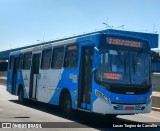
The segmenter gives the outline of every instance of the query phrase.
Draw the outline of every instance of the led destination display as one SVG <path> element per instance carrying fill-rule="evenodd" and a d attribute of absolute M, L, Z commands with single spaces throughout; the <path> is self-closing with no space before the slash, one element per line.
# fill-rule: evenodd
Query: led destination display
<path fill-rule="evenodd" d="M 138 48 L 142 48 L 142 43 L 138 41 L 135 41 L 123 39 L 117 38 L 107 37 L 107 39 L 106 39 L 108 44 L 118 45 L 132 47 Z"/>

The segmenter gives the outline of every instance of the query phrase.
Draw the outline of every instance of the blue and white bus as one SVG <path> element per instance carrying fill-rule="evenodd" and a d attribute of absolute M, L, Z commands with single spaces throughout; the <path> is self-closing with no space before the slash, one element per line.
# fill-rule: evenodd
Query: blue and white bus
<path fill-rule="evenodd" d="M 112 116 L 130 114 L 147 113 L 151 111 L 152 102 L 151 97 L 152 92 L 151 85 L 151 77 L 150 73 L 151 69 L 151 65 L 150 48 L 149 44 L 146 40 L 129 36 L 121 35 L 114 35 L 102 33 L 97 33 L 93 34 L 55 42 L 51 42 L 47 44 L 34 47 L 13 52 L 10 53 L 7 78 L 7 91 L 14 95 L 17 95 L 20 102 L 24 103 L 27 99 L 60 106 L 60 108 L 64 114 L 70 114 L 73 109 L 78 110 L 82 110 L 90 112 L 105 114 Z"/>

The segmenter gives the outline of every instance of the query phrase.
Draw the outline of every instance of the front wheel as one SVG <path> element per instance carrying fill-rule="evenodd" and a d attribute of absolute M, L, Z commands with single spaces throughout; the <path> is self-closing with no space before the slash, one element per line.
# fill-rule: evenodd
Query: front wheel
<path fill-rule="evenodd" d="M 68 93 L 64 94 L 64 95 L 61 100 L 60 107 L 61 112 L 65 115 L 67 116 L 71 116 L 72 114 L 72 109 L 71 98 L 69 93 Z"/>

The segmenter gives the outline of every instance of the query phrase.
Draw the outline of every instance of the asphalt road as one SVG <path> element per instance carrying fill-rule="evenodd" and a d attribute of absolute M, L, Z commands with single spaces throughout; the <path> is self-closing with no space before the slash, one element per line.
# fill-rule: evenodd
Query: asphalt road
<path fill-rule="evenodd" d="M 57 127 L 53 129 L 59 130 L 63 129 L 68 130 L 74 130 L 75 128 L 72 127 L 76 127 L 76 131 L 77 130 L 100 130 L 108 124 L 109 124 L 115 127 L 116 126 L 122 126 L 124 127 L 129 125 L 130 124 L 134 126 L 140 124 L 140 126 L 151 125 L 160 127 L 160 112 L 154 111 L 150 113 L 146 114 L 130 115 L 119 116 L 115 119 L 113 120 L 109 119 L 105 116 L 97 114 L 93 114 L 80 111 L 76 112 L 75 111 L 75 116 L 70 118 L 66 118 L 59 112 L 59 108 L 55 106 L 50 105 L 38 102 L 31 102 L 26 105 L 22 105 L 17 101 L 18 97 L 12 95 L 7 92 L 6 93 L 6 89 L 5 85 L 0 85 L 0 122 L 36 122 L 34 123 L 43 122 L 54 122 L 52 123 L 48 123 L 50 127 L 51 126 Z M 17 129 L 13 129 L 15 130 L 17 131 Z M 118 128 L 113 128 L 116 129 Z M 120 129 L 119 127 L 118 130 Z M 0 131 L 2 130 L 1 128 Z M 24 129 L 27 130 L 29 129 Z M 36 130 L 38 129 L 33 129 Z"/>

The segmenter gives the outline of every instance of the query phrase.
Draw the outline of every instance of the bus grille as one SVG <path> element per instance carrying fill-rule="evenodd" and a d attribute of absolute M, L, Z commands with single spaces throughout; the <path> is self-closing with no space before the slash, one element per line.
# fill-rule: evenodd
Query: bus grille
<path fill-rule="evenodd" d="M 145 106 L 139 105 L 134 106 L 128 105 L 129 106 L 125 105 L 118 105 L 114 106 L 114 109 L 117 110 L 144 110 L 145 108 Z M 126 109 L 126 107 L 127 107 L 127 108 Z"/>

